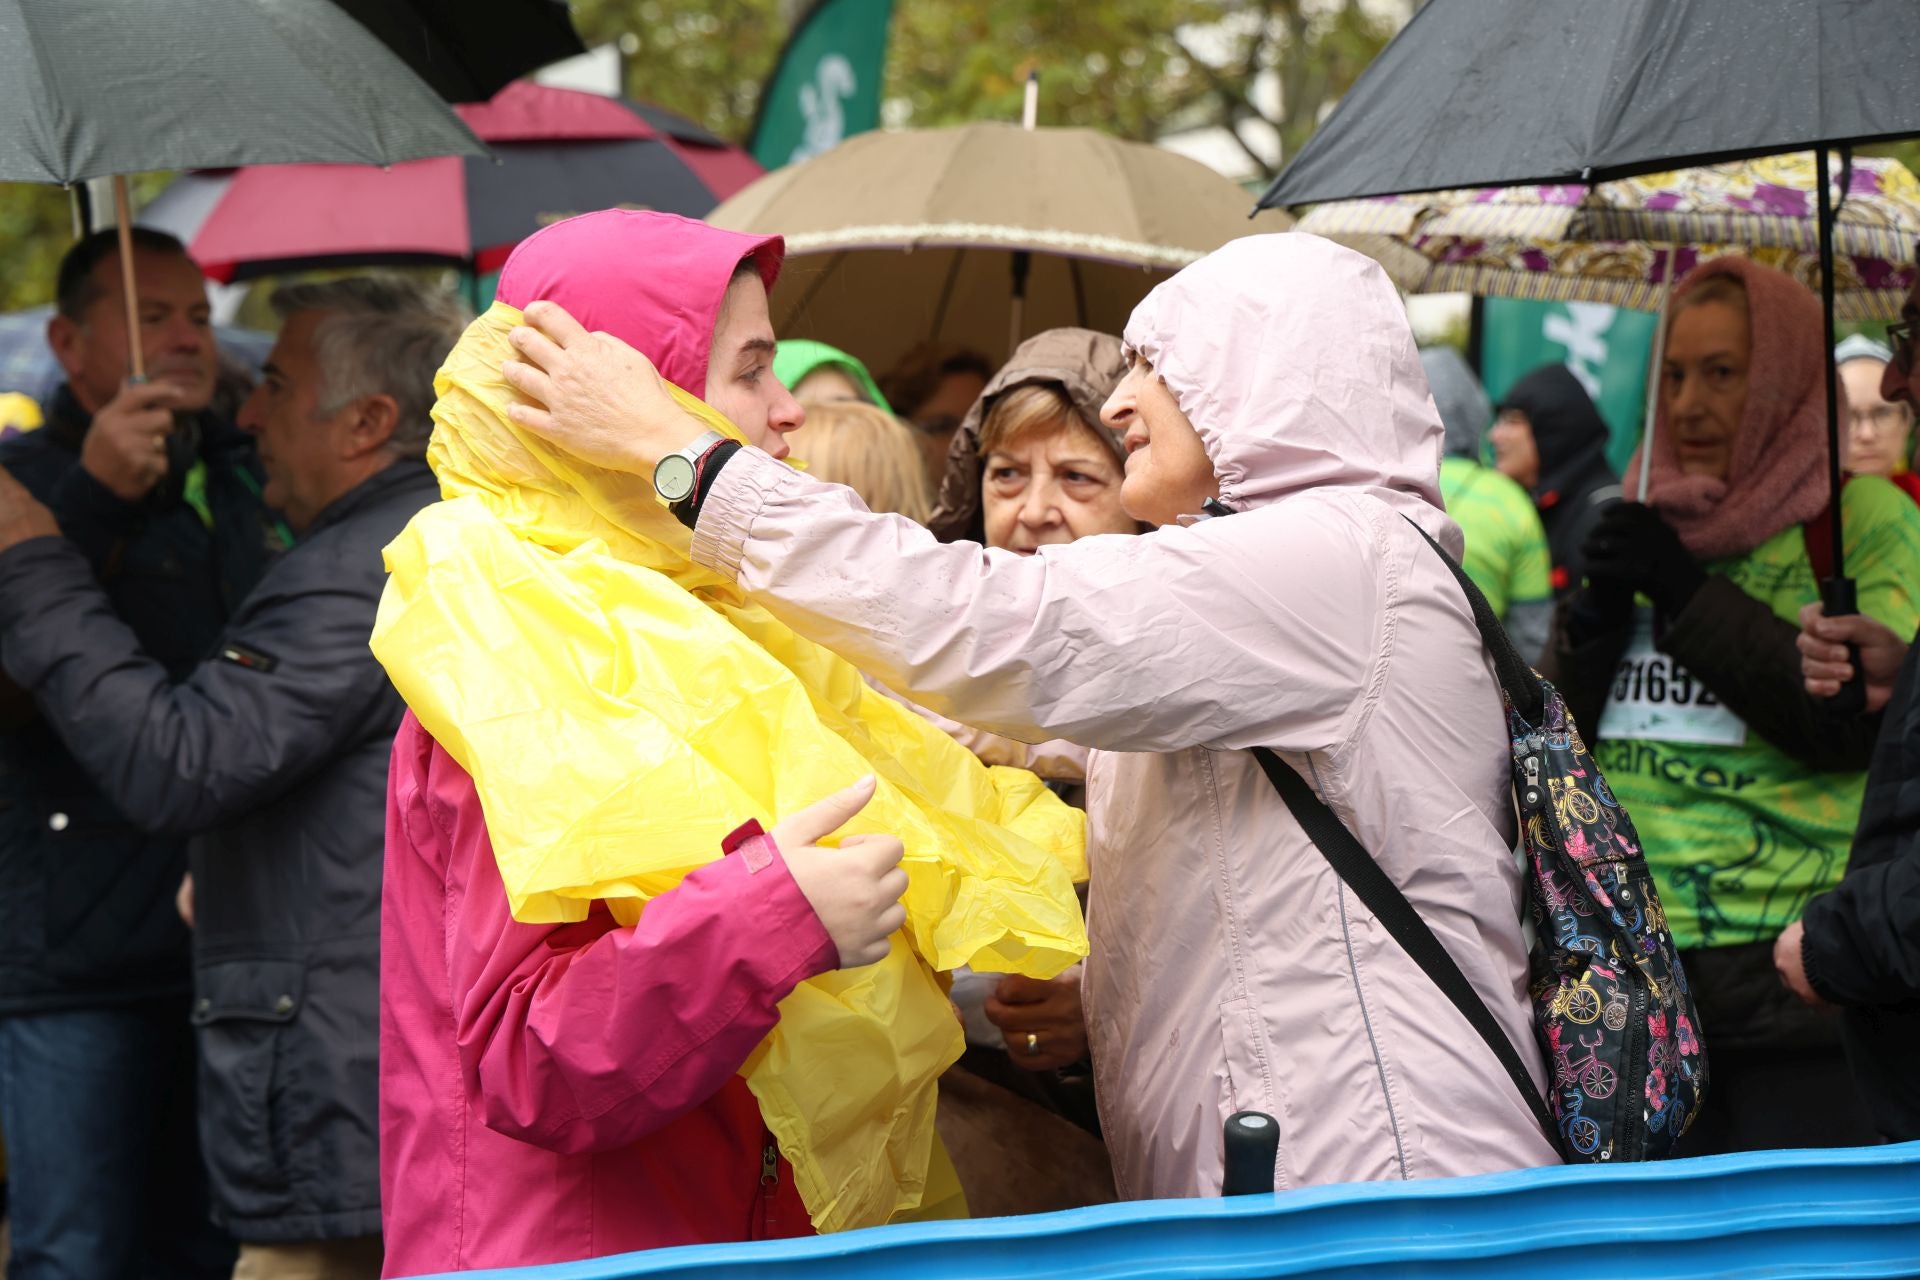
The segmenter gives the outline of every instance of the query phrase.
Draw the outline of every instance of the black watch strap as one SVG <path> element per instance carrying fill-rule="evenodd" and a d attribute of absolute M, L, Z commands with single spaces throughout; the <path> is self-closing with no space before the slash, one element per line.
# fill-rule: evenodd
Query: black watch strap
<path fill-rule="evenodd" d="M 695 482 L 691 494 L 680 502 L 672 505 L 669 510 L 688 530 L 696 527 L 701 509 L 714 481 L 730 458 L 742 447 L 738 441 L 727 439 L 716 443 L 703 454 L 696 464 Z"/>

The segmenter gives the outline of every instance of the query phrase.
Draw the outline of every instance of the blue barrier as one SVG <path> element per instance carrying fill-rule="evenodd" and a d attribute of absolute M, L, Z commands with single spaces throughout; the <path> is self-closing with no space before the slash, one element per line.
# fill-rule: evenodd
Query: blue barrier
<path fill-rule="evenodd" d="M 1891 1147 L 1750 1154 L 1620 1167 L 1568 1167 L 1419 1182 L 1351 1185 L 1230 1199 L 1138 1202 L 1036 1216 L 896 1226 L 801 1240 L 666 1249 L 587 1261 L 463 1274 L 465 1280 L 823 1280 L 1092 1280 L 1097 1277 L 1245 1280 L 1274 1277 L 1354 1280 L 1360 1276 L 1598 1280 L 1707 1280 L 1720 1277 L 1888 1277 L 1920 1275 L 1920 1142 Z"/>

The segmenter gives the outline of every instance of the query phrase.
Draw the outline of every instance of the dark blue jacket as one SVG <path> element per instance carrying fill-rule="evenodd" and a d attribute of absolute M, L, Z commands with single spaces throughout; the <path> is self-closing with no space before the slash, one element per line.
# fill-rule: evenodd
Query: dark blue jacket
<path fill-rule="evenodd" d="M 208 659 L 175 681 L 117 617 L 73 547 L 58 538 L 33 539 L 0 553 L 0 640 L 9 674 L 31 693 L 84 766 L 129 819 L 148 831 L 190 835 L 195 900 L 193 1017 L 200 1047 L 200 1130 L 217 1219 L 240 1240 L 299 1242 L 379 1233 L 378 1129 L 379 924 L 389 755 L 405 708 L 367 644 L 385 581 L 382 550 L 439 491 L 425 463 L 401 460 L 329 505 L 241 604 Z M 17 599 L 43 602 L 33 611 L 14 607 Z"/>
<path fill-rule="evenodd" d="M 186 865 L 181 838 L 142 833 L 97 789 L 28 699 L 9 685 L 0 704 L 0 1014 L 114 1006 L 154 997 L 184 994 L 189 984 L 187 933 L 172 902 Z M 204 500 L 212 526 L 183 494 L 183 480 L 171 478 L 140 504 L 121 501 L 79 467 L 80 447 L 91 420 L 64 387 L 49 405 L 46 426 L 0 444 L 0 464 L 50 508 L 100 584 L 112 610 L 171 678 L 184 677 L 209 650 L 232 613 L 266 568 L 277 537 L 259 497 L 259 474 L 251 437 L 203 413 L 175 435 L 182 445 L 172 476 L 183 477 L 196 459 L 204 464 Z M 30 611 L 37 602 L 30 596 L 9 603 Z"/>
<path fill-rule="evenodd" d="M 1810 985 L 1826 999 L 1845 1008 L 1844 1033 L 1852 1068 L 1881 1134 L 1891 1141 L 1920 1140 L 1920 1008 L 1920 644 L 1913 647 L 1884 714 L 1846 876 L 1833 891 L 1811 899 L 1805 910 L 1802 955 Z"/>

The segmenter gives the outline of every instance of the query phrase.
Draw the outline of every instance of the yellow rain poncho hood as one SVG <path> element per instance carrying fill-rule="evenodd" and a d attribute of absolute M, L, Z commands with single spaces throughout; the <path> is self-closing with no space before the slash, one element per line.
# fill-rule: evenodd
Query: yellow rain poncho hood
<path fill-rule="evenodd" d="M 905 843 L 908 925 L 881 964 L 811 979 L 782 1002 L 780 1023 L 741 1069 L 821 1231 L 873 1225 L 920 1204 L 932 1148 L 935 1081 L 962 1050 L 962 1036 L 934 974 L 963 964 L 1048 978 L 1087 950 L 1071 882 L 1084 876 L 1083 819 L 1025 772 L 986 768 L 932 725 L 869 688 L 855 669 L 792 632 L 686 553 L 692 536 L 655 501 L 649 481 L 581 464 L 513 426 L 504 412 L 515 396 L 500 373 L 520 311 L 501 300 L 471 325 L 439 373 L 430 458 L 446 500 L 425 509 L 385 551 L 390 573 L 372 648 L 424 727 L 474 779 L 514 917 L 531 922 L 579 920 L 600 899 L 626 924 L 690 870 L 719 856 L 721 838 L 749 817 L 768 823 L 873 772 L 878 793 L 845 833 L 888 832 Z M 736 439 L 740 433 L 683 389 L 702 388 L 713 321 L 735 264 L 752 254 L 770 282 L 780 247 L 663 214 L 594 214 L 550 227 L 523 244 L 501 279 L 502 298 L 556 300 L 590 327 L 614 333 L 653 357 L 688 409 Z"/>

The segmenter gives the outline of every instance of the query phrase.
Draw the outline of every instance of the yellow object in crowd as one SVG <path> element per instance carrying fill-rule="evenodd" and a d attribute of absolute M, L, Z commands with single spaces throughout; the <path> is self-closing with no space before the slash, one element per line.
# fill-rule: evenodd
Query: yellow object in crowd
<path fill-rule="evenodd" d="M 782 1002 L 779 1024 L 742 1067 L 819 1231 L 874 1225 L 921 1206 L 933 1153 L 936 1080 L 964 1046 L 936 972 L 963 965 L 1050 978 L 1087 953 L 1073 882 L 1085 878 L 1084 819 L 1025 771 L 986 767 L 930 723 L 869 688 L 854 667 L 799 636 L 688 555 L 692 535 L 658 503 L 647 479 L 591 467 L 518 430 L 505 416 L 514 395 L 499 373 L 521 312 L 497 301 L 465 334 L 439 373 L 431 460 L 446 500 L 424 509 L 385 551 L 390 575 L 371 645 L 423 727 L 473 776 L 514 918 L 529 922 L 578 921 L 601 899 L 623 923 L 637 921 L 646 900 L 719 855 L 721 838 L 750 816 L 767 824 L 873 772 L 877 796 L 844 833 L 888 832 L 905 843 L 907 925 L 881 964 L 811 979 Z M 723 416 L 676 389 L 676 397 L 709 427 L 740 438 Z"/>
<path fill-rule="evenodd" d="M 31 431 L 43 425 L 44 418 L 39 403 L 32 397 L 20 392 L 0 392 L 0 436 Z"/>

